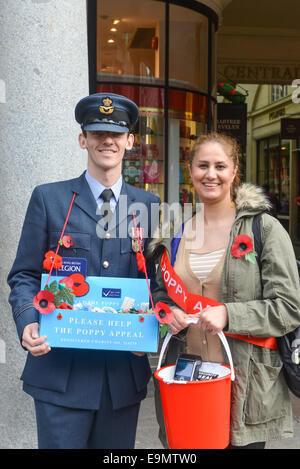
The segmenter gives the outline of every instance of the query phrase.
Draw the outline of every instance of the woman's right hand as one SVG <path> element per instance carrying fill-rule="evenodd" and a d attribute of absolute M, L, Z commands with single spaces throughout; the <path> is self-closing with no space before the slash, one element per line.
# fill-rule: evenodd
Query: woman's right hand
<path fill-rule="evenodd" d="M 172 323 L 170 325 L 170 331 L 173 335 L 177 334 L 182 330 L 186 328 L 189 325 L 187 321 L 188 317 L 189 317 L 184 311 L 177 307 L 173 307 L 172 310 L 174 315 L 174 319 Z"/>

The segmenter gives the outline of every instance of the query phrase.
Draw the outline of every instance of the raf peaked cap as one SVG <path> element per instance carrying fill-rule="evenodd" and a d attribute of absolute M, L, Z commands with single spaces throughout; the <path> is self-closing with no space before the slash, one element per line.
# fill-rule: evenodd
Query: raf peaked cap
<path fill-rule="evenodd" d="M 75 119 L 81 126 L 82 130 L 91 131 L 130 132 L 138 120 L 139 114 L 139 110 L 137 106 L 134 102 L 123 96 L 110 93 L 96 93 L 88 96 L 79 101 L 75 109 Z"/>

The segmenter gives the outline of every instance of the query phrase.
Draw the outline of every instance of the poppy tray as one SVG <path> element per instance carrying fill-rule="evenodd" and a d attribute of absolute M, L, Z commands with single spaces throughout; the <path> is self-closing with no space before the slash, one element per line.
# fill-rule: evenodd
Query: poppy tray
<path fill-rule="evenodd" d="M 72 306 L 64 302 L 61 308 L 52 310 L 49 314 L 40 314 L 40 335 L 46 335 L 50 347 L 129 351 L 150 352 L 157 352 L 158 346 L 158 336 L 159 324 L 154 313 L 149 308 L 149 294 L 146 279 L 141 279 L 102 277 L 86 277 L 80 285 L 78 281 L 73 290 L 75 294 Z M 58 276 L 51 276 L 47 285 L 54 289 L 56 285 L 60 285 L 65 278 Z M 45 288 L 48 275 L 43 273 L 41 283 L 41 291 Z"/>

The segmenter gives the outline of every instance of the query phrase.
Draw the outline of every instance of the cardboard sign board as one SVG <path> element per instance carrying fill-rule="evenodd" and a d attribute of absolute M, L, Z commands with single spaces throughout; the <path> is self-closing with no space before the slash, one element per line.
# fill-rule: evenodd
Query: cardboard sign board
<path fill-rule="evenodd" d="M 159 324 L 154 313 L 149 312 L 149 294 L 146 279 L 119 278 L 105 277 L 86 277 L 84 281 L 86 287 L 82 291 L 89 290 L 82 296 L 75 296 L 74 300 L 73 309 L 56 309 L 47 315 L 40 314 L 40 335 L 47 335 L 47 341 L 51 347 L 75 348 L 109 350 L 135 351 L 146 352 L 157 352 Z M 41 289 L 45 287 L 48 275 L 42 274 Z M 59 281 L 65 277 L 51 276 L 48 285 L 55 281 Z M 136 310 L 138 313 L 129 313 L 128 310 Z"/>

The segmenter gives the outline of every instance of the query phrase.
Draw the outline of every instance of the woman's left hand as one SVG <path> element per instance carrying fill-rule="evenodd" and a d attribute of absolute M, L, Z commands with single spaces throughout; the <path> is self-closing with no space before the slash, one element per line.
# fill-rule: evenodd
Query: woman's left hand
<path fill-rule="evenodd" d="M 221 306 L 208 307 L 196 315 L 199 319 L 196 325 L 205 331 L 209 332 L 214 335 L 218 333 L 223 330 L 226 326 L 228 322 L 228 314 L 227 309 L 225 305 L 219 305 Z"/>

